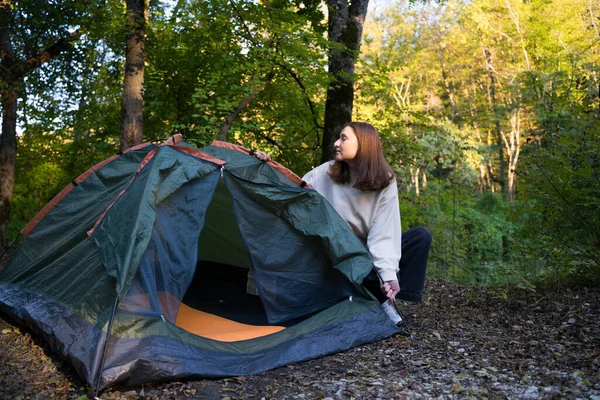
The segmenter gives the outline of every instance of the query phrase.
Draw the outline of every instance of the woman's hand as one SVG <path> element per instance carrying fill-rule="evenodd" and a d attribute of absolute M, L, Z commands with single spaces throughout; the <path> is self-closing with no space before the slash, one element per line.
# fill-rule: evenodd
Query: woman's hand
<path fill-rule="evenodd" d="M 261 151 L 255 151 L 253 154 L 256 158 L 262 161 L 266 161 L 265 162 L 272 160 L 271 159 L 270 155 Z"/>
<path fill-rule="evenodd" d="M 389 299 L 394 302 L 396 295 L 400 292 L 400 288 L 399 283 L 397 280 L 390 280 L 392 281 L 387 281 L 382 284 L 381 286 L 381 290 L 384 295 Z"/>

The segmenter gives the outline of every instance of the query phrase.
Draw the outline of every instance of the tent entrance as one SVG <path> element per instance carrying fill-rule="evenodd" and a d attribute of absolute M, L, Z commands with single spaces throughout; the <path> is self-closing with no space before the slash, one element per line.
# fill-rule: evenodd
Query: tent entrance
<path fill-rule="evenodd" d="M 286 327 L 280 325 L 274 326 L 268 323 L 265 310 L 259 297 L 247 292 L 247 286 L 250 263 L 233 210 L 231 195 L 222 178 L 218 183 L 206 212 L 204 225 L 198 240 L 198 261 L 193 279 L 183 298 L 177 314 L 176 325 L 196 335 L 222 341 L 233 341 L 249 339 L 277 332 Z"/>
<path fill-rule="evenodd" d="M 216 263 L 200 261 L 193 280 L 183 299 L 177 315 L 176 325 L 194 334 L 222 341 L 235 341 L 249 339 L 266 335 L 283 330 L 285 326 L 269 324 L 262 304 L 259 297 L 248 293 L 246 289 L 248 270 L 239 267 Z"/>

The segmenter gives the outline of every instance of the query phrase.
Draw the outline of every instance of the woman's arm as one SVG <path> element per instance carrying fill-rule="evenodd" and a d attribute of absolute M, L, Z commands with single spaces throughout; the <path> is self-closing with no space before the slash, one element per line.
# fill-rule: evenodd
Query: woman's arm
<path fill-rule="evenodd" d="M 396 182 L 394 181 L 385 189 L 374 219 L 369 230 L 367 241 L 367 246 L 372 257 L 378 274 L 382 282 L 381 289 L 384 294 L 390 299 L 394 299 L 400 288 L 397 276 L 401 254 L 401 223 Z"/>

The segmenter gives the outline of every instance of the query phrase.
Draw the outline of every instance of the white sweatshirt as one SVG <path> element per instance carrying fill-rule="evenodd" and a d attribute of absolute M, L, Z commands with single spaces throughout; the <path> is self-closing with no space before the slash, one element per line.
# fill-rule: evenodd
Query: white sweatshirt
<path fill-rule="evenodd" d="M 352 174 L 350 183 L 340 184 L 332 180 L 328 174 L 329 167 L 334 162 L 327 162 L 307 173 L 303 178 L 307 183 L 324 197 L 347 223 L 356 235 L 365 245 L 372 257 L 375 267 L 383 281 L 397 280 L 397 275 L 401 253 L 401 223 L 397 187 L 395 179 L 384 189 L 377 191 L 362 191 L 353 187 L 356 177 Z"/>

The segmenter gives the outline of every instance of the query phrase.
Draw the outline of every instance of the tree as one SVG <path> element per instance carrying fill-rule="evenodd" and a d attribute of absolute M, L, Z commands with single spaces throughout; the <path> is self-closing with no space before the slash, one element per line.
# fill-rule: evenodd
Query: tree
<path fill-rule="evenodd" d="M 127 26 L 126 51 L 125 67 L 124 90 L 121 108 L 122 118 L 121 145 L 121 151 L 141 143 L 143 136 L 143 100 L 145 53 L 144 47 L 145 41 L 146 22 L 148 9 L 148 0 L 126 0 Z"/>
<path fill-rule="evenodd" d="M 37 2 L 2 0 L 0 4 L 0 101 L 2 108 L 2 134 L 0 138 L 0 204 L 0 248 L 3 248 L 3 237 L 7 227 L 15 181 L 15 169 L 17 153 L 17 134 L 18 100 L 22 93 L 25 77 L 43 65 L 55 59 L 60 55 L 72 49 L 72 44 L 81 36 L 81 31 L 77 29 L 67 30 L 72 24 L 62 16 L 66 9 L 42 7 Z M 39 27 L 41 25 L 52 22 L 50 27 Z M 29 22 L 27 27 L 17 25 Z M 19 48 L 15 48 L 15 41 L 19 44 Z"/>
<path fill-rule="evenodd" d="M 145 108 L 145 137 L 152 139 L 173 132 L 181 133 L 198 146 L 220 137 L 243 146 L 269 151 L 274 157 L 299 171 L 306 171 L 319 159 L 325 94 L 323 88 L 327 85 L 326 54 L 327 45 L 325 19 L 317 0 L 254 2 L 213 0 L 204 2 L 182 2 L 175 16 L 157 18 L 155 13 L 149 23 L 147 58 L 147 77 L 144 94 Z"/>
<path fill-rule="evenodd" d="M 332 147 L 334 139 L 347 123 L 351 122 L 352 116 L 354 97 L 355 64 L 357 59 L 369 0 L 327 0 L 329 14 L 328 19 L 328 36 L 333 43 L 329 51 L 328 68 L 330 76 L 325 107 L 324 128 L 322 140 L 322 148 L 321 163 L 331 160 L 333 154 Z"/>

